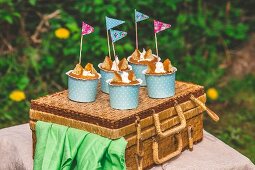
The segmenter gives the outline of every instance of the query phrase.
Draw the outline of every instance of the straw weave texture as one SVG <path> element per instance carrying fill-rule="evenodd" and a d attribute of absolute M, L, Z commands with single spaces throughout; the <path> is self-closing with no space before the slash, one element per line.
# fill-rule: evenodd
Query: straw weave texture
<path fill-rule="evenodd" d="M 128 141 L 126 152 L 126 164 L 128 169 L 137 169 L 137 163 L 135 157 L 137 154 L 137 127 L 135 122 L 139 122 L 139 126 L 141 129 L 141 143 L 144 154 L 142 158 L 142 167 L 146 168 L 150 167 L 154 164 L 152 144 L 153 142 L 152 138 L 157 137 L 159 145 L 159 157 L 161 158 L 175 151 L 178 145 L 177 141 L 173 135 L 163 138 L 158 137 L 153 117 L 153 113 L 158 114 L 160 123 L 160 129 L 165 132 L 180 125 L 180 118 L 178 115 L 174 106 L 176 103 L 180 106 L 186 121 L 186 127 L 181 131 L 182 149 L 186 149 L 190 141 L 188 139 L 188 127 L 192 127 L 192 136 L 194 143 L 201 141 L 203 136 L 203 112 L 205 108 L 198 105 L 191 100 L 190 99 L 191 95 L 195 96 L 202 103 L 206 103 L 206 96 L 203 87 L 189 83 L 181 82 L 176 82 L 176 95 L 172 97 L 164 99 L 152 99 L 147 96 L 146 88 L 140 88 L 139 105 L 138 109 L 128 110 L 115 110 L 110 108 L 109 103 L 109 95 L 99 92 L 96 102 L 90 103 L 79 103 L 71 101 L 67 98 L 67 91 L 63 91 L 34 100 L 31 102 L 30 117 L 30 127 L 32 131 L 33 145 L 33 152 L 36 145 L 36 138 L 35 127 L 36 121 L 42 121 L 55 123 L 91 132 L 108 138 L 115 139 L 123 137 Z"/>
<path fill-rule="evenodd" d="M 201 112 L 199 113 L 196 111 L 202 111 L 198 109 L 194 109 L 194 110 L 190 112 L 191 116 L 187 121 L 187 125 L 186 127 L 181 133 L 183 144 L 183 150 L 187 148 L 188 144 L 188 136 L 187 129 L 190 125 L 193 129 L 192 138 L 193 136 L 194 143 L 196 143 L 202 140 L 203 136 L 203 115 Z M 153 155 L 152 150 L 152 137 L 151 135 L 155 136 L 155 127 L 151 127 L 144 131 L 143 129 L 142 133 L 144 153 L 143 162 L 143 167 L 144 169 L 150 167 L 154 165 L 154 162 L 152 156 Z M 126 165 L 128 169 L 133 170 L 133 169 L 137 169 L 137 166 L 135 158 L 136 152 L 136 135 L 126 138 L 126 139 L 128 143 L 126 151 Z M 174 136 L 170 136 L 159 140 L 159 157 L 165 156 L 170 153 L 174 152 L 176 149 L 178 144 L 177 144 Z M 30 126 L 32 130 L 33 150 L 33 156 L 35 151 L 36 141 L 35 126 L 35 122 L 31 121 L 30 122 Z M 176 125 L 178 124 L 177 116 L 174 120 L 170 120 L 169 122 L 173 122 L 175 126 Z M 163 130 L 166 127 L 168 122 L 164 122 L 161 126 Z"/>
<path fill-rule="evenodd" d="M 82 103 L 74 102 L 68 99 L 67 95 L 67 91 L 63 91 L 34 100 L 31 101 L 31 109 L 65 117 L 68 118 L 98 125 L 112 129 L 117 129 L 123 127 L 132 123 L 136 121 L 136 116 L 138 116 L 142 119 L 149 117 L 153 113 L 152 108 L 157 113 L 174 106 L 174 101 L 181 103 L 188 101 L 191 95 L 198 97 L 204 94 L 204 90 L 202 86 L 197 85 L 189 83 L 180 82 L 176 81 L 176 92 L 175 96 L 169 98 L 161 99 L 153 99 L 148 97 L 147 93 L 146 88 L 141 88 L 139 94 L 139 104 L 138 108 L 130 110 L 116 110 L 111 108 L 109 104 L 109 95 L 103 93 L 99 90 L 96 101 L 91 103 Z"/>
<path fill-rule="evenodd" d="M 123 136 L 127 136 L 127 137 L 131 136 L 135 133 L 136 133 L 135 121 L 132 123 L 124 127 L 117 129 L 112 129 L 93 124 L 88 122 L 84 122 L 77 120 L 72 119 L 61 116 L 56 115 L 49 113 L 35 110 L 31 109 L 30 112 L 30 119 L 34 121 L 40 120 L 42 121 L 60 124 L 63 125 L 95 133 L 108 138 L 113 139 L 119 138 Z M 177 115 L 176 110 L 172 107 L 158 113 L 159 115 L 160 121 L 163 121 Z M 188 115 L 190 114 L 185 112 L 188 111 L 196 107 L 196 105 L 191 101 L 186 101 L 180 105 L 186 117 L 186 119 L 190 116 Z M 141 128 L 143 129 L 146 127 L 153 126 L 154 124 L 152 116 L 146 118 L 141 120 Z M 205 95 L 201 95 L 198 99 L 204 103 L 206 99 Z"/>

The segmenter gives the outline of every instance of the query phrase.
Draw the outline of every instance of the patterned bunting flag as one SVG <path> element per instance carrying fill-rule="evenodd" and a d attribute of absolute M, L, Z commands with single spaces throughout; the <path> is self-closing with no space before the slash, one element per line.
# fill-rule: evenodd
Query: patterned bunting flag
<path fill-rule="evenodd" d="M 120 31 L 118 30 L 114 30 L 110 29 L 111 36 L 112 40 L 113 43 L 121 39 L 127 35 L 127 32 Z"/>
<path fill-rule="evenodd" d="M 82 35 L 90 34 L 90 33 L 94 32 L 94 28 L 91 26 L 83 22 L 82 23 Z"/>
<path fill-rule="evenodd" d="M 158 21 L 154 20 L 154 33 L 157 33 L 171 27 L 171 26 L 172 25 L 168 24 Z"/>
<path fill-rule="evenodd" d="M 122 24 L 126 22 L 124 21 L 115 19 L 107 17 L 106 18 L 106 26 L 107 30 L 108 30 Z"/>
<path fill-rule="evenodd" d="M 142 13 L 135 10 L 135 22 L 138 22 L 149 18 L 150 17 Z"/>

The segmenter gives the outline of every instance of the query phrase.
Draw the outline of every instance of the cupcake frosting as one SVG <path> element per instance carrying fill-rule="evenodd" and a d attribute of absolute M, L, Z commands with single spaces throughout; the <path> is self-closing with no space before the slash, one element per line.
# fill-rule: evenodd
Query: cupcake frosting
<path fill-rule="evenodd" d="M 121 75 L 122 81 L 124 83 L 130 83 L 131 81 L 129 79 L 129 74 L 127 72 L 123 72 Z"/>
<path fill-rule="evenodd" d="M 130 70 L 130 65 L 129 67 L 128 62 L 126 58 L 124 58 L 120 60 L 118 60 L 120 59 L 116 56 L 114 61 L 111 60 L 110 57 L 106 56 L 103 63 L 102 63 L 98 66 L 102 69 L 110 71 L 123 71 Z"/>
<path fill-rule="evenodd" d="M 91 63 L 88 63 L 85 67 L 84 69 L 80 64 L 76 64 L 75 68 L 74 69 L 74 70 L 69 71 L 68 74 L 69 75 L 76 78 L 83 79 L 92 79 L 99 78 L 99 75 Z"/>
<path fill-rule="evenodd" d="M 142 52 L 140 52 L 137 48 L 129 58 L 129 61 L 133 63 L 142 64 L 146 64 L 152 62 L 156 62 L 160 60 L 161 59 L 157 56 L 153 54 L 152 53 L 151 49 L 148 49 L 147 52 L 144 48 Z"/>
<path fill-rule="evenodd" d="M 162 62 L 156 62 L 155 74 L 156 73 L 164 73 L 167 71 L 164 70 L 164 66 Z"/>
<path fill-rule="evenodd" d="M 144 57 L 146 53 L 145 49 L 143 47 L 143 51 L 141 52 L 140 53 L 140 59 L 137 61 L 144 61 L 145 60 L 150 61 L 152 59 L 145 59 Z"/>
<path fill-rule="evenodd" d="M 149 63 L 146 71 L 147 74 L 166 74 L 174 72 L 175 69 L 174 68 L 171 64 L 171 61 L 168 59 L 167 59 L 162 63 L 163 62 Z"/>
<path fill-rule="evenodd" d="M 112 63 L 112 65 L 111 70 L 116 71 L 120 70 L 119 69 L 118 64 L 119 66 L 119 61 L 118 57 L 115 57 L 115 59 Z"/>
<path fill-rule="evenodd" d="M 112 84 L 121 85 L 133 85 L 138 84 L 141 82 L 137 80 L 135 75 L 133 71 L 132 70 L 127 72 L 126 71 L 120 72 L 115 71 L 114 74 L 114 75 L 113 79 L 112 79 L 108 81 Z"/>
<path fill-rule="evenodd" d="M 96 75 L 94 74 L 93 74 L 89 71 L 83 70 L 83 71 L 82 75 L 85 76 L 92 76 L 92 77 Z"/>

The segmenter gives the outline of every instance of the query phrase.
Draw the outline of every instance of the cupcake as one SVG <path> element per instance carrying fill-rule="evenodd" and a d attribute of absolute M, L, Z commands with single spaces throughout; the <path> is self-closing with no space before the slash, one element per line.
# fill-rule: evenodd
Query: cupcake
<path fill-rule="evenodd" d="M 109 79 L 112 79 L 114 76 L 114 71 L 128 71 L 132 69 L 132 67 L 128 65 L 128 62 L 126 58 L 123 58 L 120 62 L 118 58 L 119 57 L 115 57 L 115 60 L 113 61 L 109 58 L 111 57 L 106 56 L 102 64 L 101 62 L 98 66 L 100 70 L 100 74 L 102 75 L 101 80 L 101 90 L 105 93 L 109 93 L 109 89 L 108 84 L 106 81 Z"/>
<path fill-rule="evenodd" d="M 152 53 L 151 49 L 148 49 L 147 52 L 144 48 L 143 51 L 144 52 L 141 52 L 137 49 L 136 49 L 131 56 L 128 57 L 128 60 L 131 66 L 132 66 L 132 70 L 134 71 L 136 76 L 144 82 L 140 85 L 142 86 L 146 86 L 146 83 L 144 74 L 141 72 L 146 69 L 148 64 L 150 63 L 154 63 L 160 61 L 160 58 Z"/>
<path fill-rule="evenodd" d="M 162 63 L 163 62 L 150 63 L 148 64 L 148 68 L 142 72 L 146 75 L 145 76 L 147 87 L 149 97 L 154 98 L 165 98 L 169 97 L 174 96 L 175 92 L 175 74 L 177 70 L 176 68 L 172 66 L 171 61 L 168 59 L 167 59 Z"/>
<path fill-rule="evenodd" d="M 110 84 L 109 85 L 110 105 L 112 108 L 121 110 L 132 109 L 136 108 L 138 106 L 138 102 L 140 83 L 141 85 L 142 81 L 143 80 L 137 79 L 133 71 L 128 71 L 118 72 L 114 71 L 114 77 L 111 79 L 106 81 Z"/>
<path fill-rule="evenodd" d="M 75 66 L 74 70 L 71 70 L 66 73 L 68 76 L 68 98 L 71 100 L 78 102 L 91 102 L 95 101 L 97 92 L 97 88 L 99 80 L 101 76 L 95 69 L 91 63 L 89 63 L 83 68 L 79 63 Z"/>

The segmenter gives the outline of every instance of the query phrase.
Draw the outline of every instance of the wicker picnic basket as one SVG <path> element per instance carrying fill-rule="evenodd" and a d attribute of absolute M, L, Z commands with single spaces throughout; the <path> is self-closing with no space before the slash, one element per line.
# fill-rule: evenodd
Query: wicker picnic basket
<path fill-rule="evenodd" d="M 146 169 L 156 164 L 160 164 L 178 155 L 186 148 L 192 149 L 194 143 L 201 141 L 203 137 L 203 111 L 206 111 L 212 119 L 216 121 L 220 118 L 205 106 L 206 98 L 203 87 L 198 85 L 182 82 L 176 82 L 176 96 L 163 99 L 152 99 L 147 96 L 146 88 L 141 88 L 139 96 L 139 105 L 137 109 L 131 110 L 115 110 L 109 107 L 109 95 L 99 92 L 96 102 L 90 103 L 79 103 L 71 101 L 67 98 L 67 91 L 60 92 L 31 101 L 30 118 L 30 127 L 33 133 L 33 149 L 35 149 L 36 141 L 35 128 L 35 124 L 37 120 L 55 123 L 95 133 L 108 138 L 115 139 L 123 137 L 127 140 L 126 157 L 126 163 L 127 169 Z"/>

